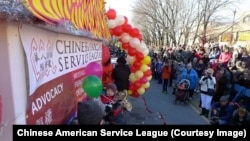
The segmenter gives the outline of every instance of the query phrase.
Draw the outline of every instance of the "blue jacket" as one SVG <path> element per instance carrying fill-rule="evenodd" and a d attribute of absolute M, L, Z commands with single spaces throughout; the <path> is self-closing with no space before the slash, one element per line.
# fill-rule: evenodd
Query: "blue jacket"
<path fill-rule="evenodd" d="M 181 75 L 181 79 L 188 79 L 190 81 L 190 85 L 189 89 L 195 89 L 198 82 L 198 76 L 197 72 L 193 69 L 191 69 L 189 73 L 188 73 L 187 69 L 184 69 Z"/>
<path fill-rule="evenodd" d="M 220 102 L 217 102 L 212 105 L 212 110 L 215 109 L 219 112 L 217 116 L 220 118 L 218 119 L 229 121 L 231 118 L 234 111 L 235 110 L 233 106 L 229 104 L 229 103 L 224 106 L 221 106 Z"/>

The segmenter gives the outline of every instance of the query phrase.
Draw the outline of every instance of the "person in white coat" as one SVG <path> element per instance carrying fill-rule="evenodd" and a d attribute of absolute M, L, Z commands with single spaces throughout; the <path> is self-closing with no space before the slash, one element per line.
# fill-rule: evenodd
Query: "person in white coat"
<path fill-rule="evenodd" d="M 209 68 L 205 71 L 205 72 L 203 76 L 201 78 L 199 82 L 200 86 L 201 103 L 201 106 L 202 110 L 200 115 L 205 115 L 205 117 L 208 117 L 209 112 L 211 108 L 211 104 L 213 96 L 213 94 L 209 93 L 209 89 L 211 89 L 215 91 L 216 79 L 213 75 L 213 69 Z"/>

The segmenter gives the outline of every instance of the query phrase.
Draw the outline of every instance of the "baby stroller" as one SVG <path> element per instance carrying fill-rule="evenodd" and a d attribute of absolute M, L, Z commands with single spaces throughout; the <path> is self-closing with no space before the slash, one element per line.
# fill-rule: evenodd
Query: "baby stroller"
<path fill-rule="evenodd" d="M 177 90 L 175 96 L 176 96 L 175 99 L 174 103 L 176 104 L 178 101 L 181 102 L 185 102 L 188 98 L 188 92 L 190 85 L 190 81 L 186 79 L 182 79 L 178 84 L 177 86 Z"/>
<path fill-rule="evenodd" d="M 107 124 L 114 125 L 125 125 L 126 123 L 126 121 L 124 117 L 123 111 L 123 107 L 120 100 L 118 101 L 117 102 L 113 104 L 111 103 L 106 105 L 105 112 L 104 120 L 107 122 L 109 123 Z"/>

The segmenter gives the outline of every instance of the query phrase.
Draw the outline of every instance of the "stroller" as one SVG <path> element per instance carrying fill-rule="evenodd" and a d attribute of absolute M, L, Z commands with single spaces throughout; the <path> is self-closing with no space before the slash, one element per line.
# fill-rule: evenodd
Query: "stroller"
<path fill-rule="evenodd" d="M 123 106 L 121 102 L 122 101 L 116 98 L 118 98 L 117 96 L 113 97 L 113 99 L 108 98 L 105 94 L 102 94 L 101 97 L 102 101 L 105 106 L 105 110 L 104 121 L 107 123 L 105 124 L 114 125 L 122 125 L 126 124 L 126 121 L 124 117 L 123 110 Z"/>
<path fill-rule="evenodd" d="M 126 121 L 124 117 L 123 111 L 123 107 L 121 103 L 121 101 L 117 101 L 116 103 L 112 104 L 111 103 L 106 105 L 105 112 L 104 120 L 108 123 L 106 124 L 113 125 L 125 125 L 126 123 Z"/>
<path fill-rule="evenodd" d="M 187 99 L 188 101 L 188 92 L 190 85 L 190 81 L 186 79 L 183 79 L 178 83 L 177 88 L 176 95 L 174 103 L 177 104 L 178 100 L 180 102 L 186 102 Z"/>

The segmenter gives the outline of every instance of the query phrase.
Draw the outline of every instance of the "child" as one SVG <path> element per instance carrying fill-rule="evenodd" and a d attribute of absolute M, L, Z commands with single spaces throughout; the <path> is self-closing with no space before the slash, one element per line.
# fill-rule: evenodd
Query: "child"
<path fill-rule="evenodd" d="M 106 111 L 105 109 L 106 114 L 103 118 L 111 124 L 125 124 L 125 121 L 123 115 L 123 107 L 120 103 L 120 101 L 117 94 L 118 93 L 116 85 L 113 83 L 111 83 L 106 86 L 105 93 L 101 95 L 101 99 L 102 103 L 106 105 Z"/>
<path fill-rule="evenodd" d="M 107 85 L 105 90 L 104 94 L 101 95 L 101 100 L 103 104 L 115 104 L 117 101 L 118 100 L 117 93 L 118 92 L 117 89 L 116 85 L 113 83 L 111 83 Z"/>

